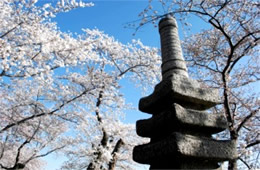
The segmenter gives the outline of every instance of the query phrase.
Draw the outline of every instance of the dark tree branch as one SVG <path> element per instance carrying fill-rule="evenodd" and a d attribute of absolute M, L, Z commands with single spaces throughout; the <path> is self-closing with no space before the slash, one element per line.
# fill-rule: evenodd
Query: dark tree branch
<path fill-rule="evenodd" d="M 257 44 L 253 44 L 251 43 L 243 50 L 242 54 L 233 61 L 229 69 L 228 74 L 232 71 L 233 67 L 237 64 L 235 63 L 239 63 L 237 62 L 244 57 L 249 50 L 255 48 L 253 47 L 257 46 Z M 256 42 L 260 39 L 258 39 L 254 42 Z"/>
<path fill-rule="evenodd" d="M 39 130 L 41 121 L 40 120 L 36 128 L 30 138 L 27 139 L 18 147 L 16 156 L 14 165 L 12 166 L 14 167 L 9 168 L 5 168 L 9 170 L 10 168 L 10 170 L 13 169 L 23 169 L 25 167 L 26 163 L 19 163 L 21 151 L 25 146 L 27 144 L 31 142 L 31 141 L 34 137 L 38 131 Z"/>
<path fill-rule="evenodd" d="M 251 113 L 244 118 L 239 125 L 236 131 L 237 131 L 237 134 L 239 132 L 246 122 L 250 120 L 250 118 L 251 118 L 259 112 L 260 107 L 255 110 L 251 111 Z"/>
<path fill-rule="evenodd" d="M 4 154 L 6 146 L 6 142 L 8 141 L 9 135 L 6 135 L 2 148 L 0 156 L 0 160 L 1 160 Z"/>
<path fill-rule="evenodd" d="M 219 13 L 219 12 L 227 6 L 230 1 L 231 3 L 231 0 L 227 0 L 221 5 L 220 6 L 220 7 L 214 15 L 214 19 Z"/>
<path fill-rule="evenodd" d="M 119 150 L 124 144 L 123 140 L 121 139 L 119 139 L 116 144 L 114 148 L 114 149 L 111 154 L 112 154 L 112 160 L 110 161 L 108 166 L 110 167 L 107 169 L 111 170 L 114 170 L 116 165 L 117 159 L 117 155 L 116 155 L 119 151 Z"/>
<path fill-rule="evenodd" d="M 245 147 L 246 149 L 256 145 L 260 144 L 260 140 L 257 140 L 249 144 Z"/>
<path fill-rule="evenodd" d="M 229 128 L 232 140 L 233 139 L 237 139 L 237 137 L 238 137 L 236 132 L 234 128 L 234 120 L 232 118 L 232 114 L 230 109 L 231 107 L 230 108 L 229 98 L 229 94 L 227 82 L 226 75 L 223 71 L 222 73 L 222 78 L 224 86 L 223 84 L 223 86 L 224 90 L 223 88 L 224 104 L 224 108 L 227 119 L 229 123 Z"/>
<path fill-rule="evenodd" d="M 41 50 L 35 54 L 31 59 L 34 60 L 41 52 Z"/>
<path fill-rule="evenodd" d="M 0 76 L 4 76 L 12 78 L 13 77 L 17 78 L 21 78 L 25 77 L 25 74 L 16 75 L 12 75 L 8 74 L 4 71 L 3 70 L 1 74 L 0 75 Z M 29 76 L 33 77 L 42 73 L 43 72 L 45 71 L 41 71 L 39 72 L 31 75 Z M 51 67 L 50 70 L 54 70 L 60 67 L 58 66 L 53 66 L 55 67 Z"/>
<path fill-rule="evenodd" d="M 77 96 L 76 96 L 71 99 L 64 102 L 57 108 L 50 112 L 43 112 L 39 114 L 37 114 L 27 117 L 15 122 L 10 124 L 6 126 L 0 130 L 0 133 L 2 133 L 7 130 L 14 126 L 16 126 L 26 122 L 33 119 L 43 116 L 48 115 L 52 115 L 56 112 L 60 110 L 65 106 L 70 103 L 76 100 L 84 95 L 88 92 L 94 89 L 87 89 L 82 92 L 82 93 Z"/>
<path fill-rule="evenodd" d="M 256 34 L 260 32 L 260 30 L 256 30 L 258 31 L 248 33 L 241 38 L 234 46 L 234 48 L 236 48 L 247 38 Z M 255 37 L 253 38 L 255 39 L 254 42 L 256 42 L 260 39 Z"/>
<path fill-rule="evenodd" d="M 209 14 L 207 15 L 211 17 L 208 21 L 208 22 L 221 32 L 227 40 L 231 50 L 230 54 L 233 54 L 233 44 L 231 40 L 231 38 L 226 32 L 222 26 L 221 27 L 220 21 L 219 21 L 215 18 Z M 212 22 L 214 21 L 217 23 Z"/>
<path fill-rule="evenodd" d="M 207 69 L 216 73 L 221 73 L 219 70 L 215 69 L 212 68 L 207 65 L 201 64 L 194 60 L 195 61 L 193 61 L 195 65 L 197 65 L 201 67 L 203 67 Z"/>
<path fill-rule="evenodd" d="M 248 169 L 252 169 L 251 168 L 247 163 L 247 162 L 240 157 L 238 159 L 246 165 Z"/>
<path fill-rule="evenodd" d="M 147 67 L 150 65 L 144 64 L 139 64 L 132 66 L 123 71 L 121 71 L 121 73 L 117 76 L 119 77 L 123 76 L 125 74 L 129 71 L 131 71 L 135 68 L 140 67 Z"/>
<path fill-rule="evenodd" d="M 0 77 L 5 75 L 5 70 L 2 70 L 1 74 L 0 72 Z"/>
<path fill-rule="evenodd" d="M 99 92 L 99 93 L 96 104 L 96 108 L 99 108 L 95 111 L 98 122 L 102 128 L 101 127 L 102 133 L 103 135 L 101 140 L 100 143 L 100 147 L 105 148 L 107 147 L 108 139 L 109 137 L 106 131 L 102 125 L 102 119 L 100 113 L 98 109 L 99 109 L 102 103 L 102 100 L 105 87 L 103 85 L 101 89 Z M 87 168 L 87 170 L 102 169 L 102 164 L 101 167 L 97 167 L 97 162 L 100 160 L 103 153 L 102 152 L 99 147 L 96 153 L 97 155 L 97 157 L 91 162 L 89 164 Z"/>
<path fill-rule="evenodd" d="M 35 156 L 33 156 L 27 160 L 24 164 L 26 164 L 31 161 L 38 158 L 44 157 L 56 151 L 64 148 L 66 146 L 64 145 L 60 147 L 58 147 L 47 152 L 46 153 Z"/>
<path fill-rule="evenodd" d="M 4 37 L 13 31 L 19 26 L 23 24 L 23 22 L 20 22 L 20 23 L 16 25 L 16 26 L 9 30 L 7 32 L 0 36 L 0 38 L 3 38 Z"/>

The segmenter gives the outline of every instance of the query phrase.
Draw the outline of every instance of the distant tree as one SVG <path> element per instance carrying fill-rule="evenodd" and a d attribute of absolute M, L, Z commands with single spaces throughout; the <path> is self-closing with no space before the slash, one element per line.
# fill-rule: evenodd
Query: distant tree
<path fill-rule="evenodd" d="M 61 12 L 66 12 L 79 7 L 91 7 L 92 3 L 77 2 L 73 0 L 61 0 L 54 4 L 37 5 L 37 0 L 0 0 L 0 7 L 0 118 L 0 169 L 25 169 L 36 170 L 40 169 L 44 163 L 40 158 L 57 151 L 63 151 L 70 159 L 64 164 L 63 169 L 114 169 L 115 167 L 129 169 L 134 163 L 131 158 L 132 146 L 143 141 L 135 135 L 134 126 L 122 123 L 123 112 L 129 107 L 120 91 L 119 82 L 123 79 L 130 80 L 144 89 L 156 83 L 158 77 L 160 60 L 157 49 L 145 46 L 139 41 L 134 41 L 130 44 L 125 45 L 115 40 L 111 37 L 98 30 L 84 29 L 85 34 L 77 35 L 61 32 L 51 19 Z"/>
<path fill-rule="evenodd" d="M 260 1 L 250 0 L 174 0 L 170 1 L 166 0 L 162 0 L 154 2 L 150 0 L 148 6 L 140 14 L 141 20 L 140 25 L 135 28 L 139 29 L 143 25 L 151 22 L 155 23 L 156 20 L 168 14 L 172 14 L 184 24 L 189 25 L 188 18 L 193 14 L 210 26 L 208 28 L 204 28 L 198 33 L 187 36 L 183 41 L 183 45 L 184 54 L 190 68 L 191 77 L 205 83 L 209 87 L 220 89 L 220 94 L 222 98 L 222 105 L 215 108 L 215 112 L 224 112 L 229 124 L 229 133 L 223 134 L 225 137 L 237 141 L 237 148 L 239 155 L 237 159 L 241 162 L 238 169 L 256 169 L 260 168 L 259 159 L 260 152 L 259 148 L 260 136 L 259 108 L 260 104 L 259 97 L 259 75 L 260 71 L 259 44 L 260 27 L 259 22 L 259 9 Z M 237 169 L 237 161 L 229 163 L 229 169 Z M 158 12 L 158 2 L 162 7 L 163 13 Z"/>

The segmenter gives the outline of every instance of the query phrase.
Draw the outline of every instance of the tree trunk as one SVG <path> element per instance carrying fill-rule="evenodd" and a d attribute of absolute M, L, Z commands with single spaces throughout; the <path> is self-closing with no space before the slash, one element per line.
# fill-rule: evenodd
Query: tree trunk
<path fill-rule="evenodd" d="M 88 165 L 87 170 L 94 170 L 94 166 L 92 162 Z"/>
<path fill-rule="evenodd" d="M 229 161 L 228 170 L 237 170 L 237 160 L 232 160 L 234 161 Z"/>
<path fill-rule="evenodd" d="M 97 157 L 91 162 L 89 164 L 87 168 L 87 170 L 90 170 L 103 169 L 102 165 L 99 167 L 98 163 L 101 158 L 102 154 L 101 150 L 99 149 L 98 149 L 96 153 L 97 153 Z M 109 137 L 104 128 L 104 127 L 101 128 L 103 136 L 100 142 L 100 143 L 99 147 L 105 148 L 107 147 L 108 139 Z M 99 95 L 97 99 L 96 106 L 98 108 L 100 108 L 101 102 L 102 104 L 103 90 L 100 90 L 99 93 Z M 100 115 L 100 113 L 97 109 L 96 114 L 96 116 L 98 121 L 101 126 L 102 126 L 102 119 Z"/>
<path fill-rule="evenodd" d="M 115 168 L 116 163 L 117 161 L 117 157 L 116 153 L 119 151 L 120 147 L 124 144 L 122 139 L 119 139 L 116 144 L 114 150 L 113 149 L 112 156 L 113 156 L 111 161 L 109 163 L 109 170 L 114 170 Z"/>

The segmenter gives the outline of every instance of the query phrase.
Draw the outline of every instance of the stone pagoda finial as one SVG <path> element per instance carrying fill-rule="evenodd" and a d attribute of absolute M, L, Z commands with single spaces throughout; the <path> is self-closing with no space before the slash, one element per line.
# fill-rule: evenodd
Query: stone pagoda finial
<path fill-rule="evenodd" d="M 133 160 L 139 163 L 149 164 L 151 169 L 219 169 L 221 163 L 228 160 L 235 160 L 237 157 L 236 146 L 236 142 L 231 140 L 216 140 L 212 138 L 212 135 L 223 131 L 229 127 L 223 114 L 209 113 L 205 110 L 215 106 L 220 103 L 217 89 L 202 88 L 198 82 L 189 78 L 186 65 L 182 53 L 178 32 L 176 20 L 172 16 L 167 16 L 159 22 L 159 31 L 161 36 L 162 64 L 162 74 L 163 78 L 161 82 L 157 84 L 152 94 L 139 100 L 139 110 L 153 115 L 151 118 L 137 121 L 136 126 L 136 131 L 139 136 L 151 138 L 149 143 L 134 147 L 133 154 Z"/>
<path fill-rule="evenodd" d="M 184 75 L 182 76 L 188 77 L 187 69 L 186 64 L 183 57 L 181 46 L 178 34 L 178 28 L 176 20 L 172 16 L 168 15 L 166 17 L 162 19 L 159 23 L 159 29 L 161 42 L 162 60 L 162 75 L 163 79 L 165 79 L 169 78 L 173 74 Z"/>

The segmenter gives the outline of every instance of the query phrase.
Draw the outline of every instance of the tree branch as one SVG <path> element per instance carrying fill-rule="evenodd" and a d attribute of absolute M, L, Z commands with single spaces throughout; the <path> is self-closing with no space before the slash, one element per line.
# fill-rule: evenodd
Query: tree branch
<path fill-rule="evenodd" d="M 26 76 L 24 74 L 16 75 L 12 75 L 8 74 L 4 71 L 3 70 L 1 74 L 0 75 L 1 76 L 11 77 L 22 78 Z M 31 75 L 29 76 L 33 77 L 40 74 L 44 72 L 45 71 L 41 71 L 39 72 Z M 50 68 L 50 70 L 54 70 L 60 67 L 58 66 L 54 66 Z"/>
<path fill-rule="evenodd" d="M 9 135 L 6 135 L 5 140 L 3 144 L 0 156 L 0 160 L 1 160 L 3 156 L 5 151 L 6 143 L 8 141 Z"/>
<path fill-rule="evenodd" d="M 237 131 L 237 134 L 239 132 L 244 125 L 249 119 L 255 115 L 256 115 L 257 112 L 259 112 L 260 107 L 255 110 L 251 111 L 251 113 L 244 118 L 239 125 L 236 131 Z"/>
<path fill-rule="evenodd" d="M 257 140 L 249 144 L 245 147 L 246 149 L 253 146 L 260 144 L 260 140 Z"/>
<path fill-rule="evenodd" d="M 220 7 L 216 13 L 214 15 L 214 19 L 216 17 L 221 10 L 225 8 L 228 3 L 232 1 L 231 0 L 227 1 L 229 0 L 226 0 Z"/>
<path fill-rule="evenodd" d="M 241 59 L 243 58 L 241 57 L 244 57 L 248 51 L 248 50 L 253 49 L 256 45 L 257 47 L 257 44 L 253 44 L 251 43 L 243 50 L 242 54 L 233 61 L 228 72 L 229 73 L 230 73 L 237 62 Z M 258 38 L 255 42 L 259 40 Z"/>
<path fill-rule="evenodd" d="M 125 74 L 129 71 L 130 71 L 137 67 L 147 67 L 150 65 L 144 64 L 138 64 L 133 66 L 132 66 L 121 72 L 118 76 L 119 77 L 123 76 Z"/>
<path fill-rule="evenodd" d="M 10 169 L 23 169 L 25 167 L 25 163 L 19 163 L 19 162 L 21 151 L 24 147 L 25 145 L 31 142 L 31 141 L 34 137 L 38 131 L 39 130 L 41 121 L 39 121 L 39 122 L 36 129 L 34 131 L 30 138 L 25 140 L 19 147 L 17 150 L 16 159 L 15 157 L 15 162 L 12 168 L 7 168 Z"/>
<path fill-rule="evenodd" d="M 240 157 L 238 159 L 246 165 L 248 169 L 252 169 L 251 168 L 247 163 L 247 162 Z"/>
<path fill-rule="evenodd" d="M 223 84 L 224 90 L 223 88 L 224 104 L 224 108 L 227 119 L 230 124 L 229 123 L 229 128 L 232 140 L 233 139 L 237 139 L 237 134 L 234 129 L 234 123 L 232 118 L 232 114 L 230 110 L 229 98 L 227 82 L 226 75 L 223 71 L 222 74 L 222 78 L 224 85 Z"/>
<path fill-rule="evenodd" d="M 117 142 L 114 148 L 114 149 L 111 154 L 112 154 L 112 161 L 111 159 L 108 166 L 110 167 L 107 169 L 111 170 L 114 170 L 115 168 L 115 167 L 117 160 L 117 155 L 116 155 L 119 151 L 119 150 L 124 144 L 123 140 L 120 138 Z"/>
<path fill-rule="evenodd" d="M 26 164 L 31 161 L 38 158 L 47 156 L 48 155 L 58 150 L 62 149 L 67 145 L 62 145 L 64 146 L 58 147 L 47 152 L 43 154 L 35 156 L 33 156 L 26 161 L 25 162 L 24 164 Z"/>
<path fill-rule="evenodd" d="M 99 93 L 96 104 L 96 108 L 97 108 L 95 112 L 96 114 L 97 119 L 100 126 L 101 126 L 102 134 L 103 135 L 101 140 L 100 143 L 101 144 L 100 147 L 106 148 L 107 146 L 109 136 L 108 135 L 106 131 L 102 125 L 102 119 L 100 115 L 99 109 L 101 104 L 102 104 L 102 100 L 105 87 L 103 86 L 99 92 Z M 96 167 L 99 160 L 100 160 L 103 153 L 102 152 L 99 147 L 98 150 L 96 154 L 97 154 L 97 157 L 91 162 L 89 164 L 87 168 L 87 170 L 92 170 L 97 168 L 99 169 L 103 169 L 100 167 Z"/>
<path fill-rule="evenodd" d="M 0 38 L 2 38 L 9 34 L 9 33 L 13 31 L 19 26 L 23 24 L 23 22 L 20 22 L 20 23 L 16 25 L 16 26 L 9 30 L 7 32 L 0 36 Z"/>
<path fill-rule="evenodd" d="M 0 133 L 2 133 L 7 130 L 14 126 L 15 126 L 19 125 L 28 121 L 36 118 L 39 117 L 47 115 L 51 115 L 63 108 L 64 106 L 72 102 L 86 94 L 88 92 L 94 89 L 87 89 L 82 92 L 82 93 L 77 96 L 76 96 L 69 100 L 64 102 L 57 108 L 50 112 L 45 112 L 38 114 L 33 115 L 22 119 L 16 122 L 10 124 L 6 126 L 0 130 Z"/>

